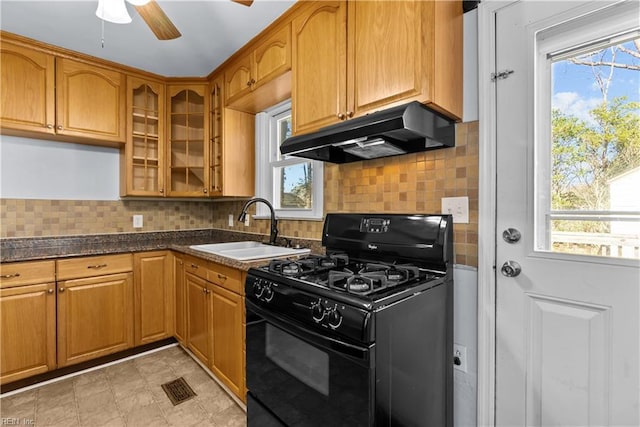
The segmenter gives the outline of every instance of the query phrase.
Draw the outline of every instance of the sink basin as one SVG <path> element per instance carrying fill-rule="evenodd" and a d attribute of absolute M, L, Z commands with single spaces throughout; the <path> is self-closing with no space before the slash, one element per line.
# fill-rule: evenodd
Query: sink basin
<path fill-rule="evenodd" d="M 304 255 L 310 253 L 310 249 L 296 249 L 269 245 L 254 241 L 242 241 L 238 242 L 233 242 L 210 244 L 194 245 L 189 248 L 196 250 L 241 261 L 282 257 L 287 256 L 291 256 Z"/>

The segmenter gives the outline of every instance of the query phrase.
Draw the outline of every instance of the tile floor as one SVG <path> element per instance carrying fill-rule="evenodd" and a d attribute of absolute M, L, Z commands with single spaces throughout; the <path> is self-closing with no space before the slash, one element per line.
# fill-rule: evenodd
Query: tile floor
<path fill-rule="evenodd" d="M 246 414 L 208 374 L 179 347 L 174 346 L 163 350 L 20 393 L 0 399 L 0 425 L 24 425 L 68 427 L 73 426 L 136 426 L 202 426 L 225 427 L 246 426 Z M 160 385 L 183 376 L 198 396 L 174 406 L 164 392 Z"/>

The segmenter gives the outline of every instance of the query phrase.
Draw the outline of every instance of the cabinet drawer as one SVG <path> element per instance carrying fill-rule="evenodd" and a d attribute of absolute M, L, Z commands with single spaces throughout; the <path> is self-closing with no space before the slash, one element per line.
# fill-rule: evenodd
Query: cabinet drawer
<path fill-rule="evenodd" d="M 55 261 L 30 261 L 28 262 L 23 262 L 4 264 L 0 264 L 0 287 L 5 288 L 24 285 L 46 283 L 55 281 Z"/>
<path fill-rule="evenodd" d="M 207 280 L 213 283 L 240 295 L 244 294 L 243 290 L 244 284 L 242 280 L 242 275 L 241 271 L 236 269 L 217 264 L 210 264 L 209 267 Z"/>
<path fill-rule="evenodd" d="M 185 271 L 203 279 L 208 281 L 208 273 L 207 269 L 208 267 L 208 263 L 206 260 L 190 257 L 185 257 L 184 263 L 184 267 Z"/>
<path fill-rule="evenodd" d="M 58 280 L 64 280 L 76 278 L 90 277 L 116 273 L 129 272 L 133 270 L 133 265 L 132 254 L 121 254 L 119 255 L 113 255 L 77 258 L 57 261 Z"/>

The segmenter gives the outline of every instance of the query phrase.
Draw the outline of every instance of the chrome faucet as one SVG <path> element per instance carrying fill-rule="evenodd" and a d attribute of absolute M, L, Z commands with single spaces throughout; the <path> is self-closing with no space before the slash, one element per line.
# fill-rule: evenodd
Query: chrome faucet
<path fill-rule="evenodd" d="M 266 204 L 270 210 L 271 214 L 270 233 L 270 237 L 269 242 L 272 246 L 276 244 L 276 240 L 278 233 L 277 224 L 277 220 L 275 216 L 275 211 L 273 207 L 269 201 L 263 198 L 259 198 L 255 197 L 247 201 L 244 205 L 238 219 L 239 222 L 244 222 L 247 212 L 247 208 L 252 204 L 259 202 Z"/>

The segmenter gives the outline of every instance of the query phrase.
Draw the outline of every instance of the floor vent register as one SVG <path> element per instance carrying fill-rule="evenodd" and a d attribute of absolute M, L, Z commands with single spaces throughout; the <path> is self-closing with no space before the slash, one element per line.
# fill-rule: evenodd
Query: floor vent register
<path fill-rule="evenodd" d="M 181 377 L 177 379 L 164 384 L 161 386 L 174 406 L 184 402 L 196 396 L 196 394 L 182 377 Z"/>

